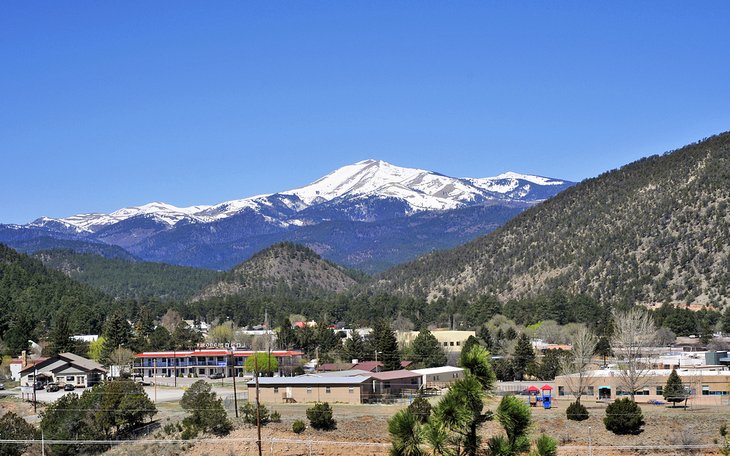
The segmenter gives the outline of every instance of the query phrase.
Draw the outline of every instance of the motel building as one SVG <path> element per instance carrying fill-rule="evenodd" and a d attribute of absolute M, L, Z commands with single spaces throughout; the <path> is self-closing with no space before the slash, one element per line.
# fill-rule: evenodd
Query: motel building
<path fill-rule="evenodd" d="M 150 377 L 208 377 L 215 374 L 221 374 L 225 377 L 230 377 L 234 375 L 241 376 L 248 374 L 244 369 L 245 360 L 255 352 L 250 350 L 228 349 L 201 349 L 197 350 L 154 352 L 144 352 L 135 355 L 132 371 L 135 376 Z M 282 350 L 275 350 L 270 353 L 277 359 L 279 367 L 279 375 L 289 375 L 298 366 L 303 355 L 302 351 Z"/>

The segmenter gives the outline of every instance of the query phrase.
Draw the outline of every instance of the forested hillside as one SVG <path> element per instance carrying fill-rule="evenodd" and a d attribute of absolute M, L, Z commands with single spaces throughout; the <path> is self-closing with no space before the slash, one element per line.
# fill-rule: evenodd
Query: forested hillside
<path fill-rule="evenodd" d="M 575 294 L 584 293 L 602 302 L 625 303 L 648 303 L 657 302 L 706 304 L 720 306 L 730 301 L 730 133 L 724 133 L 669 153 L 649 157 L 585 181 L 520 215 L 495 232 L 453 250 L 432 254 L 393 269 L 383 275 L 377 283 L 378 289 L 432 298 L 459 293 L 470 295 L 493 293 L 503 300 L 558 290 Z"/>
<path fill-rule="evenodd" d="M 100 290 L 113 297 L 136 299 L 154 297 L 167 300 L 172 299 L 184 300 L 191 297 L 222 274 L 216 271 L 157 263 L 106 258 L 93 254 L 76 253 L 70 250 L 47 250 L 37 252 L 33 255 L 49 267 L 62 272 L 70 277 Z"/>
<path fill-rule="evenodd" d="M 0 338 L 10 352 L 15 354 L 27 344 L 27 340 L 46 332 L 58 315 L 68 316 L 68 324 L 72 332 L 76 334 L 98 333 L 111 306 L 111 300 L 102 293 L 87 286 L 76 282 L 59 272 L 48 269 L 38 260 L 17 252 L 0 243 Z"/>
<path fill-rule="evenodd" d="M 245 294 L 255 294 L 264 293 L 276 295 L 296 297 L 314 297 L 344 291 L 357 283 L 355 274 L 335 264 L 323 259 L 309 248 L 290 243 L 280 243 L 262 251 L 225 274 L 217 281 L 206 288 L 196 299 Z"/>

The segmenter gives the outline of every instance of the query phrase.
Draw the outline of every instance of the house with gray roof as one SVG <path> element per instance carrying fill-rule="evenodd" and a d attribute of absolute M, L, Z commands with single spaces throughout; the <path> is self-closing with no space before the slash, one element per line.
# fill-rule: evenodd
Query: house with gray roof
<path fill-rule="evenodd" d="M 95 385 L 105 379 L 107 372 L 101 364 L 78 355 L 71 353 L 61 353 L 34 365 L 27 367 L 20 371 L 21 381 L 21 385 L 26 386 L 33 385 L 36 381 L 44 385 L 50 383 L 59 383 L 59 385 L 72 384 L 78 388 L 83 388 Z"/>

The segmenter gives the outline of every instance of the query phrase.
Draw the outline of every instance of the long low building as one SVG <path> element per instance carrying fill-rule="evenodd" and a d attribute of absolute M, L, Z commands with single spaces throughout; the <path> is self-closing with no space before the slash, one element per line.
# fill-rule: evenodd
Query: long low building
<path fill-rule="evenodd" d="M 279 403 L 339 402 L 354 404 L 387 401 L 391 401 L 399 397 L 406 397 L 415 395 L 422 385 L 421 381 L 422 375 L 411 371 L 401 370 L 373 373 L 361 370 L 352 370 L 329 373 L 309 374 L 292 377 L 259 377 L 259 397 L 261 402 L 274 404 Z M 249 401 L 255 397 L 256 382 L 252 380 L 247 383 Z"/>
<path fill-rule="evenodd" d="M 412 372 L 422 375 L 422 384 L 427 388 L 443 388 L 457 380 L 463 378 L 465 369 L 451 366 L 441 366 L 443 367 L 438 367 L 419 369 L 414 369 Z"/>
<path fill-rule="evenodd" d="M 694 403 L 722 405 L 730 402 L 730 371 L 721 366 L 676 369 L 690 396 L 689 400 Z M 587 387 L 583 397 L 591 397 L 595 399 L 608 401 L 618 398 L 630 396 L 619 371 L 615 369 L 592 370 L 586 381 Z M 668 378 L 671 373 L 671 369 L 655 369 L 649 371 L 642 382 L 641 390 L 634 395 L 637 402 L 664 401 L 662 393 Z M 558 397 L 572 397 L 572 390 L 575 389 L 577 374 L 557 376 L 555 380 Z"/>
<path fill-rule="evenodd" d="M 234 375 L 240 376 L 247 374 L 244 366 L 246 358 L 257 352 L 248 350 L 199 349 L 201 350 L 181 351 L 145 352 L 135 355 L 133 362 L 133 374 L 147 377 L 167 377 L 210 376 L 218 373 L 228 378 Z M 277 359 L 280 374 L 289 374 L 295 367 L 299 366 L 299 361 L 303 355 L 302 351 L 280 350 L 275 350 L 270 353 Z"/>

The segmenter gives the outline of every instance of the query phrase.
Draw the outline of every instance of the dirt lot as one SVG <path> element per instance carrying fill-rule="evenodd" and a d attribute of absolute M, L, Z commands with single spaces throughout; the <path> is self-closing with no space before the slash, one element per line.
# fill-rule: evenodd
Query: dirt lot
<path fill-rule="evenodd" d="M 562 446 L 558 454 L 567 456 L 588 454 L 589 437 L 593 447 L 593 455 L 662 454 L 691 454 L 667 450 L 648 449 L 640 450 L 614 450 L 606 447 L 627 446 L 655 446 L 689 444 L 703 444 L 712 445 L 719 436 L 718 429 L 722 422 L 730 424 L 730 407 L 696 407 L 689 410 L 668 408 L 664 406 L 642 406 L 647 424 L 643 433 L 638 436 L 617 436 L 606 431 L 602 422 L 605 404 L 586 403 L 591 414 L 589 420 L 580 423 L 566 420 L 563 403 L 553 410 L 533 409 L 534 424 L 531 432 L 534 437 L 544 432 L 558 439 Z M 272 407 L 282 414 L 282 423 L 273 423 L 262 428 L 263 455 L 322 455 L 345 456 L 386 455 L 390 449 L 386 420 L 403 405 L 333 405 L 338 425 L 335 431 L 323 432 L 308 429 L 298 436 L 291 431 L 291 423 L 296 419 L 303 419 L 306 423 L 305 411 L 308 406 L 303 404 L 291 404 Z M 240 424 L 225 440 L 213 438 L 195 442 L 136 445 L 116 449 L 109 454 L 126 455 L 154 454 L 160 456 L 181 454 L 201 456 L 210 455 L 257 455 L 255 428 Z M 487 422 L 482 429 L 484 439 L 502 431 L 497 422 Z M 173 415 L 173 420 L 183 416 L 172 409 L 160 413 Z M 701 454 L 720 454 L 716 451 L 702 450 Z M 149 438 L 171 438 L 160 433 Z M 489 404 L 490 409 L 496 408 L 496 400 Z"/>

